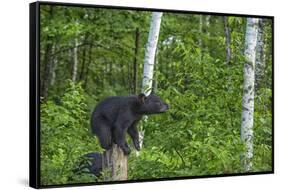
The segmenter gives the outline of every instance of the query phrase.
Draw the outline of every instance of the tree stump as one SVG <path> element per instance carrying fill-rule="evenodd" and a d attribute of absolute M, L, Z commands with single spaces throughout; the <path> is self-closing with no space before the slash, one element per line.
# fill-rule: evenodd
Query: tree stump
<path fill-rule="evenodd" d="M 114 181 L 127 180 L 128 176 L 128 170 L 127 172 L 128 166 L 128 160 L 126 155 L 124 155 L 123 151 L 115 144 L 113 144 L 112 148 L 108 150 L 103 153 L 102 162 L 102 170 L 104 173 L 105 174 L 104 181 Z"/>

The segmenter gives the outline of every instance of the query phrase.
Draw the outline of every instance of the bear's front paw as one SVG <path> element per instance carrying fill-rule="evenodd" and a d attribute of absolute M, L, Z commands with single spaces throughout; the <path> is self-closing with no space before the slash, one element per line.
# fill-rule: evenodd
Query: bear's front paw
<path fill-rule="evenodd" d="M 140 151 L 140 146 L 139 141 L 134 141 L 134 145 L 137 151 Z"/>
<path fill-rule="evenodd" d="M 124 146 L 123 148 L 122 146 L 122 149 L 125 155 L 129 155 L 131 152 L 130 148 L 128 146 Z"/>

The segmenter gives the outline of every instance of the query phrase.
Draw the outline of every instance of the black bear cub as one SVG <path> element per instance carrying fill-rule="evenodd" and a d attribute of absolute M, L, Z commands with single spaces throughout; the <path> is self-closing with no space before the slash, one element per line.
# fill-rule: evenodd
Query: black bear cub
<path fill-rule="evenodd" d="M 142 93 L 138 95 L 122 97 L 122 96 L 109 97 L 99 103 L 96 107 L 92 114 L 91 121 L 91 127 L 92 131 L 98 138 L 102 148 L 107 150 L 111 148 L 113 143 L 117 144 L 123 151 L 126 155 L 130 154 L 130 149 L 126 141 L 126 133 L 128 132 L 132 139 L 135 147 L 138 151 L 140 150 L 139 139 L 139 134 L 137 128 L 137 124 L 143 115 L 163 113 L 169 109 L 168 104 L 164 103 L 159 97 L 153 94 L 146 96 Z"/>

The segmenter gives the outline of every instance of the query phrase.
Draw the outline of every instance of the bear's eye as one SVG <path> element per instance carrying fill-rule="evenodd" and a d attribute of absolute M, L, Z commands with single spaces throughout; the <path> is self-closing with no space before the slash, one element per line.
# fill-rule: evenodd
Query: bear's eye
<path fill-rule="evenodd" d="M 161 106 L 161 102 L 156 102 L 156 105 Z"/>

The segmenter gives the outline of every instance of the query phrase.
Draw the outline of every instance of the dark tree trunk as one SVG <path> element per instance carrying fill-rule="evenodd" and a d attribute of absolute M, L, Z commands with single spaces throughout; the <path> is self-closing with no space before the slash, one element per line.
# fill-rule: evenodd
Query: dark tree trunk
<path fill-rule="evenodd" d="M 203 46 L 202 35 L 203 37 L 203 15 L 199 15 L 199 30 L 198 28 L 200 35 L 199 33 L 198 45 L 199 43 L 200 53 L 198 56 L 199 56 L 199 60 L 200 64 L 202 62 L 203 52 L 204 47 Z M 172 64 L 172 69 L 173 67 L 173 62 Z M 173 71 L 172 72 L 173 74 Z"/>
<path fill-rule="evenodd" d="M 85 79 L 84 82 L 84 88 L 86 91 L 87 87 L 88 78 L 89 68 L 90 64 L 91 66 L 92 58 L 92 45 L 90 45 L 88 55 L 88 64 L 86 66 L 85 71 L 85 75 L 82 77 Z"/>
<path fill-rule="evenodd" d="M 126 76 L 125 72 L 126 74 L 125 69 L 124 63 L 120 63 L 121 75 L 121 79 L 122 77 L 121 82 L 122 80 L 122 85 L 125 87 L 127 84 Z"/>
<path fill-rule="evenodd" d="M 58 62 L 57 63 L 58 59 L 56 54 L 55 56 L 54 54 L 57 48 L 56 46 L 57 45 L 53 46 L 52 50 L 52 54 L 53 58 L 52 61 L 51 72 L 50 70 L 51 74 L 50 84 L 52 87 L 55 83 L 56 77 L 56 70 Z"/>
<path fill-rule="evenodd" d="M 135 50 L 134 63 L 133 67 L 134 65 L 133 72 L 133 93 L 136 94 L 138 93 L 138 87 L 137 89 L 138 85 L 138 59 L 140 43 L 140 35 L 139 28 L 136 29 L 135 38 Z"/>
<path fill-rule="evenodd" d="M 44 97 L 46 100 L 48 96 L 48 90 L 50 82 L 51 68 L 52 66 L 51 61 L 52 63 L 52 51 L 53 45 L 49 42 L 53 40 L 52 39 L 50 36 L 47 36 L 46 42 L 47 42 L 45 50 L 44 58 L 43 62 L 44 68 L 43 72 L 43 76 L 41 84 L 41 94 L 40 96 Z M 50 16 L 50 19 L 52 19 L 54 14 L 53 8 L 51 5 L 49 12 Z"/>
<path fill-rule="evenodd" d="M 51 69 L 51 56 L 52 46 L 49 42 L 46 47 L 44 58 L 44 69 L 43 73 L 44 71 L 43 78 L 41 88 L 41 92 L 42 92 L 41 96 L 45 98 L 46 100 L 48 96 L 48 91 L 50 79 Z"/>
<path fill-rule="evenodd" d="M 225 16 L 223 17 L 224 25 L 224 30 L 226 41 L 225 39 L 226 47 L 226 64 L 229 64 L 231 60 L 231 40 L 229 28 L 228 23 L 227 16 Z"/>
<path fill-rule="evenodd" d="M 112 65 L 113 65 L 111 61 L 110 60 L 109 67 L 109 83 L 112 87 L 113 85 L 113 80 L 114 82 L 113 77 L 114 76 L 113 73 Z"/>
<path fill-rule="evenodd" d="M 131 74 L 132 68 L 131 69 L 132 65 L 130 61 L 129 60 L 127 67 L 127 75 L 126 73 L 127 77 L 127 88 L 129 93 L 132 93 L 133 89 L 132 73 Z"/>
<path fill-rule="evenodd" d="M 103 89 L 104 88 L 106 83 L 106 79 L 107 69 L 107 59 L 105 58 L 103 59 L 102 70 L 102 78 L 101 76 L 102 84 Z M 123 73 L 124 78 L 126 76 L 124 74 L 126 73 Z"/>

